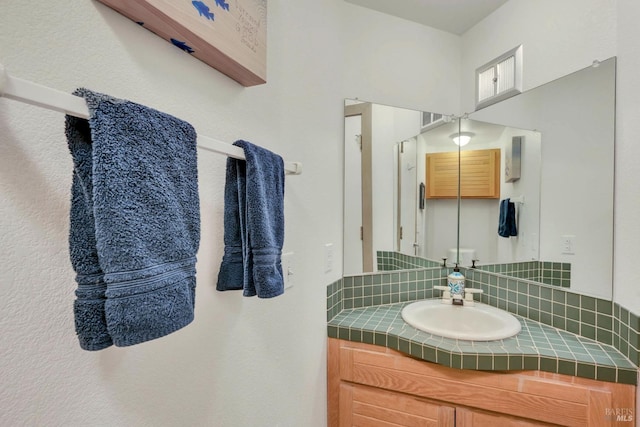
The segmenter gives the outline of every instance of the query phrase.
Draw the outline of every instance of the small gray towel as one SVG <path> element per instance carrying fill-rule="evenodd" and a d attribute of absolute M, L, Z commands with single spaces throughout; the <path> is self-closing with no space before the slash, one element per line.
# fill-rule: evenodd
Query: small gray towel
<path fill-rule="evenodd" d="M 240 139 L 233 144 L 243 148 L 246 160 L 227 159 L 224 217 L 224 254 L 217 281 L 217 290 L 222 291 L 243 289 L 243 296 L 257 296 L 261 298 L 271 298 L 284 293 L 284 283 L 281 262 L 281 255 L 284 239 L 284 161 L 279 155 Z"/>
<path fill-rule="evenodd" d="M 516 213 L 515 204 L 508 198 L 500 201 L 500 208 L 499 219 L 498 234 L 502 237 L 508 238 L 512 236 L 518 236 L 516 218 Z"/>
<path fill-rule="evenodd" d="M 78 286 L 74 306 L 76 330 L 81 348 L 88 350 L 100 350 L 111 345 L 128 346 L 164 336 L 189 324 L 194 319 L 195 275 L 196 254 L 200 239 L 200 226 L 196 147 L 196 133 L 192 126 L 182 120 L 141 105 L 84 89 L 77 89 L 74 94 L 85 98 L 90 112 L 90 121 L 66 116 L 66 134 L 74 165 L 70 219 L 70 255 Z"/>

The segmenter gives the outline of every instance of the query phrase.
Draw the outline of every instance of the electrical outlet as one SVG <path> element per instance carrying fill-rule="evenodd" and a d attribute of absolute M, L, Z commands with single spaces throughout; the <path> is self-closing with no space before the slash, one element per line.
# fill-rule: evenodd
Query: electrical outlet
<path fill-rule="evenodd" d="M 284 282 L 284 288 L 285 290 L 293 287 L 294 283 L 294 271 L 293 261 L 294 261 L 293 257 L 294 253 L 293 252 L 290 252 L 282 254 L 281 259 L 281 263 Z"/>
<path fill-rule="evenodd" d="M 562 253 L 565 254 L 575 254 L 575 235 L 563 235 L 561 236 L 562 240 Z"/>
<path fill-rule="evenodd" d="M 327 244 L 325 244 L 324 251 L 324 255 L 325 273 L 331 272 L 333 269 L 333 264 L 334 250 L 332 242 Z"/>

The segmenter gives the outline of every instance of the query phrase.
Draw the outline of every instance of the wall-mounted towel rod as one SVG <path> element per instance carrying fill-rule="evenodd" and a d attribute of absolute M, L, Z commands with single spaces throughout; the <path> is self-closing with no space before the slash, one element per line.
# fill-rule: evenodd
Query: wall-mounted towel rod
<path fill-rule="evenodd" d="M 80 118 L 89 119 L 89 114 L 88 108 L 83 98 L 9 75 L 4 66 L 0 63 L 0 96 L 37 106 L 57 111 Z M 199 148 L 225 155 L 238 159 L 245 159 L 243 149 L 239 147 L 209 137 L 198 135 L 197 144 Z M 285 162 L 285 172 L 297 175 L 302 173 L 302 164 L 298 162 Z"/>
<path fill-rule="evenodd" d="M 521 196 L 511 197 L 510 200 L 511 202 L 519 204 L 523 204 L 525 203 L 525 199 L 524 195 L 519 195 Z"/>

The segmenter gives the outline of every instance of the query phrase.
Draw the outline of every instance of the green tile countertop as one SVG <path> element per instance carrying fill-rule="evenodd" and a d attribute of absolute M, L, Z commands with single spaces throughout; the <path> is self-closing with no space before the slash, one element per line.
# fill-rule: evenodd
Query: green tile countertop
<path fill-rule="evenodd" d="M 427 361 L 454 368 L 480 370 L 538 370 L 612 382 L 637 385 L 637 367 L 626 357 L 612 346 L 604 344 L 516 315 L 522 326 L 521 332 L 514 337 L 495 341 L 470 341 L 445 338 L 421 331 L 405 323 L 401 316 L 401 310 L 408 302 L 342 310 L 328 322 L 328 333 L 329 337 L 384 346 Z"/>

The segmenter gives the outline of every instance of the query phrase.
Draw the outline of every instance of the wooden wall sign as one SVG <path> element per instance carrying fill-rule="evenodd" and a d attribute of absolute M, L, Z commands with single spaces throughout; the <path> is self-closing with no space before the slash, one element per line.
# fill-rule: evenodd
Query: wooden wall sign
<path fill-rule="evenodd" d="M 197 1 L 183 0 L 174 1 L 164 0 L 98 0 L 180 48 L 245 86 L 252 86 L 266 83 L 266 68 L 267 0 L 201 0 Z"/>

